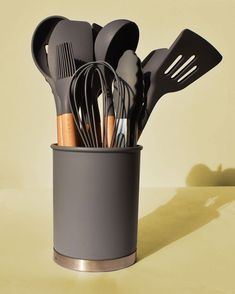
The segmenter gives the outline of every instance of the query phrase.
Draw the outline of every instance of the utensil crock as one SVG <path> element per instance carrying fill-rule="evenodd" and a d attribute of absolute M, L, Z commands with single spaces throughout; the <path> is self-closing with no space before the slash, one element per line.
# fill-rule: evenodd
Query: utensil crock
<path fill-rule="evenodd" d="M 139 186 L 140 154 L 142 146 L 123 148 L 96 148 L 64 147 L 54 144 L 50 146 L 53 150 L 53 205 L 54 261 L 63 267 L 81 271 L 109 271 L 116 270 L 130 266 L 136 261 L 136 253 L 138 218 Z"/>

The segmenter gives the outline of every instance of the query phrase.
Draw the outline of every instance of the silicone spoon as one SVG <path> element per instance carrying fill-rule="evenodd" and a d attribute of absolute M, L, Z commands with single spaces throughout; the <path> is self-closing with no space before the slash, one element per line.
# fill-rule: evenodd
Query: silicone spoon
<path fill-rule="evenodd" d="M 117 65 L 120 58 L 126 50 L 130 49 L 135 51 L 139 40 L 139 31 L 138 26 L 133 22 L 128 20 L 122 19 L 118 19 L 120 20 L 115 20 L 109 23 L 102 28 L 98 34 L 95 41 L 95 56 L 97 61 L 107 61 L 115 70 L 117 67 Z M 113 135 L 115 127 L 115 119 L 113 103 L 112 98 L 112 84 L 113 76 L 104 68 L 103 70 L 106 82 L 107 94 L 108 94 L 105 117 L 106 132 L 106 136 L 107 146 L 110 147 L 113 142 Z"/>
<path fill-rule="evenodd" d="M 48 44 L 49 39 L 53 30 L 58 23 L 67 18 L 60 16 L 51 16 L 41 21 L 36 28 L 33 34 L 31 44 L 31 50 L 33 59 L 35 64 L 46 80 L 49 84 L 53 93 L 55 100 L 57 115 L 57 137 L 58 145 L 63 145 L 62 130 L 62 124 L 61 115 L 58 115 L 58 111 L 60 102 L 56 92 L 54 82 L 51 76 L 48 65 L 46 47 Z"/>

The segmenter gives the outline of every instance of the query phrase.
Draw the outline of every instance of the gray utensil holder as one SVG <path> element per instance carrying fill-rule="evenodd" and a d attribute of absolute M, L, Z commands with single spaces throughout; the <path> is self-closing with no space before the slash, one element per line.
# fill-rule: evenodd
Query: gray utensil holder
<path fill-rule="evenodd" d="M 139 182 L 140 158 L 140 153 L 142 146 L 123 148 L 96 148 L 64 147 L 54 144 L 50 146 L 53 150 L 53 220 L 54 242 L 54 259 L 56 263 L 68 268 L 81 271 L 109 271 L 121 269 L 131 265 L 136 261 L 137 230 L 138 224 Z"/>

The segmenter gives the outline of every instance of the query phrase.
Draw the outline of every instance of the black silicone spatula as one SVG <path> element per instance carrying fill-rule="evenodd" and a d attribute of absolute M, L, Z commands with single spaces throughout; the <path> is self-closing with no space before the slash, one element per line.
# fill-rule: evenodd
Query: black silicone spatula
<path fill-rule="evenodd" d="M 57 110 L 62 117 L 63 141 L 64 146 L 76 146 L 76 141 L 75 128 L 72 114 L 70 109 L 69 100 L 69 88 L 72 77 L 76 70 L 83 64 L 93 60 L 93 37 L 91 25 L 89 23 L 81 21 L 76 21 L 64 20 L 59 22 L 53 31 L 49 40 L 48 53 L 48 62 L 51 75 L 55 83 L 55 88 L 61 102 L 61 107 Z"/>
<path fill-rule="evenodd" d="M 123 82 L 122 93 L 122 98 L 124 103 L 119 103 L 117 87 L 116 83 L 114 84 L 113 99 L 114 101 L 115 115 L 117 123 L 116 144 L 120 147 L 126 147 L 132 145 L 133 143 L 134 132 L 136 131 L 135 124 L 136 120 L 134 120 L 138 113 L 142 105 L 143 101 L 143 75 L 142 71 L 141 62 L 135 52 L 131 50 L 126 50 L 119 60 L 116 72 L 119 77 Z"/>
<path fill-rule="evenodd" d="M 169 49 L 163 61 L 155 73 L 151 73 L 150 88 L 149 86 L 144 116 L 141 119 L 139 125 L 139 135 L 141 134 L 146 124 L 150 114 L 160 97 L 167 93 L 178 91 L 188 86 L 218 64 L 222 59 L 221 54 L 207 41 L 189 29 L 184 29 Z M 151 62 L 151 58 L 148 61 L 149 64 Z"/>

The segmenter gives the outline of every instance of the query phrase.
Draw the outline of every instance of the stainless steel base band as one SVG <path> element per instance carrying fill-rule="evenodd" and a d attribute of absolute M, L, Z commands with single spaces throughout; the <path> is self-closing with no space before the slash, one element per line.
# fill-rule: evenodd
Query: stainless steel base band
<path fill-rule="evenodd" d="M 111 271 L 118 270 L 129 266 L 135 263 L 136 261 L 136 252 L 135 252 L 130 255 L 123 257 L 115 259 L 109 260 L 89 260 L 77 259 L 65 256 L 59 253 L 54 249 L 54 261 L 58 264 L 64 267 L 75 270 L 87 272 L 94 272 Z"/>

